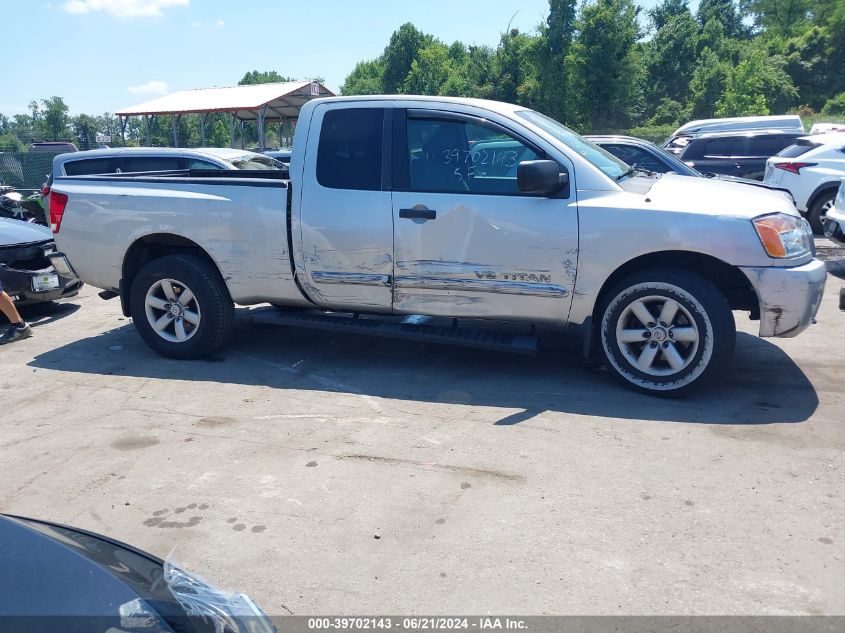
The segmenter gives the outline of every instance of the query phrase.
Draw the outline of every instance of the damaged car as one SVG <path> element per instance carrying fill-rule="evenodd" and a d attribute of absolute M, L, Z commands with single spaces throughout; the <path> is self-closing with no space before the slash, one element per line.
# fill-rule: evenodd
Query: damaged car
<path fill-rule="evenodd" d="M 74 296 L 78 293 L 83 284 L 65 262 L 64 258 L 56 258 L 53 236 L 49 228 L 35 224 L 10 219 L 0 218 L 0 281 L 4 290 L 19 306 L 47 302 Z"/>

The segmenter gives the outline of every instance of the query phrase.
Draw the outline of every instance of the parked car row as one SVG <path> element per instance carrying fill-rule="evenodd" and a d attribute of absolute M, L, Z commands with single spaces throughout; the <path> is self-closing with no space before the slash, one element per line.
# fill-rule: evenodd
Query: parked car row
<path fill-rule="evenodd" d="M 845 132 L 831 132 L 822 134 L 802 137 L 767 161 L 765 175 L 765 182 L 788 189 L 792 194 L 799 211 L 805 215 L 816 233 L 823 233 L 825 217 L 831 208 L 842 178 L 845 174 Z"/>

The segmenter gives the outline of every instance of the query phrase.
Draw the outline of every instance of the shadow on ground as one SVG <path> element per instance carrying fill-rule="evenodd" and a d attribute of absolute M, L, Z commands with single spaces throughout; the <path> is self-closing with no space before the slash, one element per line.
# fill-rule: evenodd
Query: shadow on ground
<path fill-rule="evenodd" d="M 20 314 L 31 326 L 36 327 L 56 321 L 71 315 L 79 309 L 80 305 L 75 303 L 61 302 L 46 302 L 27 305 L 17 306 Z M 3 324 L 8 323 L 8 320 L 0 313 L 0 320 Z"/>
<path fill-rule="evenodd" d="M 533 357 L 298 329 L 256 326 L 238 332 L 229 346 L 218 355 L 202 361 L 178 361 L 161 358 L 146 347 L 129 324 L 94 337 L 85 338 L 37 356 L 30 367 L 91 374 L 265 386 L 273 388 L 361 394 L 391 399 L 519 409 L 496 423 L 501 426 L 518 424 L 545 410 L 622 419 L 717 424 L 797 423 L 807 420 L 818 407 L 818 395 L 807 377 L 779 347 L 765 340 L 739 333 L 735 360 L 727 376 L 713 386 L 686 399 L 663 399 L 636 393 L 612 380 L 611 376 L 584 363 L 576 349 L 555 345 Z"/>

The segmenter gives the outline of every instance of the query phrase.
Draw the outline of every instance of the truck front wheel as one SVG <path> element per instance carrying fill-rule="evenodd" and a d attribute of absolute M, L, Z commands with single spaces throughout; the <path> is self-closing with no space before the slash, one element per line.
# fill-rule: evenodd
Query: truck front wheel
<path fill-rule="evenodd" d="M 732 312 L 724 296 L 712 283 L 694 273 L 655 269 L 635 274 L 616 285 L 607 295 L 600 312 L 600 335 L 602 355 L 606 364 L 616 377 L 638 390 L 655 395 L 681 395 L 701 386 L 722 372 L 731 358 L 735 343 L 736 331 Z"/>
<path fill-rule="evenodd" d="M 169 255 L 149 262 L 135 276 L 130 289 L 130 308 L 135 326 L 143 340 L 155 351 L 163 356 L 178 359 L 194 359 L 208 355 L 223 345 L 231 334 L 234 318 L 234 306 L 226 287 L 213 265 L 204 259 L 191 255 Z"/>

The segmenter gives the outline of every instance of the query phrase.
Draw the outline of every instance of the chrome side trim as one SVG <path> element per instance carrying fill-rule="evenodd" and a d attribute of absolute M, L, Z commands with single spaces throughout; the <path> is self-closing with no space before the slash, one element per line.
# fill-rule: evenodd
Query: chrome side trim
<path fill-rule="evenodd" d="M 333 272 L 324 272 L 316 271 L 311 273 L 312 280 L 316 283 L 333 284 L 365 285 L 370 286 L 390 286 L 390 275 L 381 275 L 357 273 Z"/>
<path fill-rule="evenodd" d="M 400 276 L 394 278 L 395 288 L 400 289 L 424 289 L 469 291 L 545 297 L 566 297 L 570 292 L 565 288 L 559 285 L 518 282 L 487 280 Z"/>

